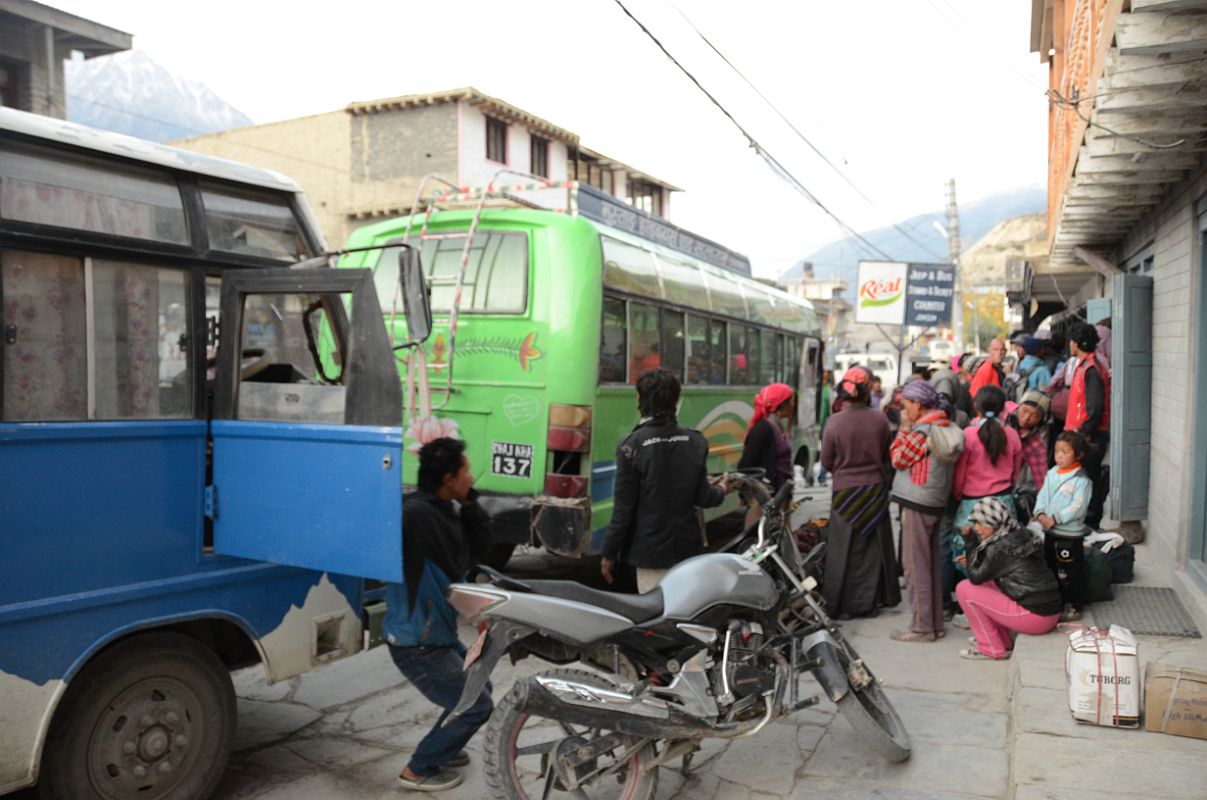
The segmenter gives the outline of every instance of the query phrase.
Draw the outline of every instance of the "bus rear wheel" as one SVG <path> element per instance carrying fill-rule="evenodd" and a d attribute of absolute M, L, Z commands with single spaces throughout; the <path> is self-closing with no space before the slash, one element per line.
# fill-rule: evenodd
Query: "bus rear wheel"
<path fill-rule="evenodd" d="M 40 794 L 47 800 L 205 800 L 223 777 L 234 736 L 236 715 L 235 696 L 229 673 L 214 653 L 192 638 L 178 633 L 153 633 L 121 642 L 102 654 L 72 681 L 48 735 L 41 771 Z"/>

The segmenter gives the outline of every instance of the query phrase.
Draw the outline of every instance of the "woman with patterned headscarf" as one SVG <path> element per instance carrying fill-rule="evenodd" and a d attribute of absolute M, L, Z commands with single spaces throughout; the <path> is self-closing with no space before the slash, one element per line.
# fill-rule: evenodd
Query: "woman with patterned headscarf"
<path fill-rule="evenodd" d="M 829 419 L 823 437 L 821 460 L 823 467 L 831 472 L 833 489 L 823 592 L 831 613 L 842 617 L 875 616 L 879 606 L 895 606 L 900 600 L 888 507 L 889 503 L 888 462 L 892 434 L 885 416 L 870 408 L 871 371 L 859 365 L 850 368 L 841 379 L 837 390 L 843 408 Z"/>
<path fill-rule="evenodd" d="M 968 619 L 976 640 L 975 645 L 961 652 L 962 657 L 972 660 L 997 660 L 1009 658 L 1013 645 L 1011 631 L 1034 635 L 1044 634 L 1054 629 L 1059 622 L 1062 605 L 1057 580 L 1045 561 L 1042 544 L 1028 530 L 1018 527 L 1012 510 L 995 498 L 984 498 L 976 503 L 969 516 L 971 528 L 965 539 L 966 554 L 962 557 L 970 578 L 957 584 L 957 598 Z"/>

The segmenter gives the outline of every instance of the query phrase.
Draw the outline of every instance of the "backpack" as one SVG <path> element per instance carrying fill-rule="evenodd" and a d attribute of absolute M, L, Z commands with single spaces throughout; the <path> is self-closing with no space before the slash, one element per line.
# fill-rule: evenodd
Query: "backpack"
<path fill-rule="evenodd" d="M 1029 377 L 1042 363 L 1042 362 L 1033 365 L 1026 370 L 1021 372 L 1016 370 L 1006 375 L 1004 382 L 1003 389 L 1006 395 L 1007 399 L 1012 400 L 1017 403 L 1021 402 L 1023 397 L 1028 390 Z"/>
<path fill-rule="evenodd" d="M 963 452 L 965 442 L 963 429 L 953 423 L 945 425 L 931 424 L 927 435 L 929 448 L 933 456 L 942 463 L 949 464 L 955 463 Z"/>

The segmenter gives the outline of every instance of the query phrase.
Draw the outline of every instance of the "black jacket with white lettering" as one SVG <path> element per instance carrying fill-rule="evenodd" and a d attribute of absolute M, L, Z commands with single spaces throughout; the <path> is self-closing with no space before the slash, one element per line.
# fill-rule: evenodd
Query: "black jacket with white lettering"
<path fill-rule="evenodd" d="M 708 442 L 700 432 L 678 426 L 672 418 L 644 419 L 617 447 L 613 516 L 603 544 L 602 556 L 642 568 L 666 569 L 702 551 L 702 533 L 696 507 L 712 507 L 722 504 L 725 495 L 722 489 L 708 485 L 706 470 Z"/>

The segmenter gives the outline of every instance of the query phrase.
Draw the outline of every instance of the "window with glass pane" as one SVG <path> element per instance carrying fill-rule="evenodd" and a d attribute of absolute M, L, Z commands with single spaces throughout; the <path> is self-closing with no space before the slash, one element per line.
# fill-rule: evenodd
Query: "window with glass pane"
<path fill-rule="evenodd" d="M 646 371 L 657 368 L 662 365 L 660 352 L 659 309 L 641 303 L 629 302 L 629 325 L 631 354 L 630 359 L 629 382 L 634 384 L 638 377 Z"/>
<path fill-rule="evenodd" d="M 525 233 L 478 231 L 469 249 L 462 289 L 461 311 L 521 313 L 526 309 L 528 266 L 528 241 Z M 457 276 L 465 250 L 466 234 L 454 234 L 429 238 L 422 242 L 421 259 L 429 285 L 432 312 L 445 313 L 450 311 L 455 292 Z M 389 247 L 381 250 L 373 269 L 374 281 L 381 307 L 388 314 L 392 308 L 400 315 L 403 309 L 400 289 L 398 285 L 399 247 Z"/>
<path fill-rule="evenodd" d="M 745 304 L 741 292 L 741 288 L 737 283 L 730 280 L 726 280 L 710 273 L 704 273 L 706 277 L 713 312 L 743 319 L 747 317 Z"/>
<path fill-rule="evenodd" d="M 0 151 L 0 218 L 116 236 L 176 244 L 188 244 L 189 240 L 181 196 L 175 179 L 152 170 L 110 163 L 42 148 L 22 147 L 4 144 Z"/>
<path fill-rule="evenodd" d="M 744 326 L 729 324 L 729 385 L 744 385 L 748 383 L 749 355 L 746 342 L 746 330 Z"/>
<path fill-rule="evenodd" d="M 296 261 L 307 257 L 311 254 L 286 196 L 269 192 L 227 188 L 207 181 L 201 181 L 202 199 L 206 214 L 206 226 L 210 248 L 221 252 L 286 261 Z"/>
<path fill-rule="evenodd" d="M 660 299 L 661 293 L 652 254 L 646 250 L 603 236 L 604 280 L 605 286 L 618 290 Z"/>
<path fill-rule="evenodd" d="M 762 340 L 759 329 L 752 327 L 746 328 L 748 361 L 747 372 L 747 381 L 751 384 L 758 384 L 762 378 L 763 354 Z"/>
<path fill-rule="evenodd" d="M 350 294 L 250 294 L 245 300 L 240 338 L 241 361 L 236 413 L 238 419 L 269 421 L 294 421 L 339 424 L 344 422 L 346 391 L 343 381 L 342 355 L 344 342 L 338 308 L 349 309 Z"/>
<path fill-rule="evenodd" d="M 713 385 L 721 385 L 726 383 L 727 375 L 727 323 L 717 320 L 711 320 L 709 329 L 710 341 L 710 354 L 708 382 Z"/>
<path fill-rule="evenodd" d="M 760 383 L 764 385 L 779 381 L 782 371 L 779 365 L 779 353 L 777 335 L 774 331 L 763 329 L 759 331 L 761 346 L 761 356 Z"/>
<path fill-rule="evenodd" d="M 94 260 L 92 266 L 94 379 L 94 419 L 105 420 L 185 418 L 192 416 L 192 384 L 188 354 L 186 272 L 112 261 Z"/>
<path fill-rule="evenodd" d="M 678 311 L 662 310 L 661 366 L 671 371 L 682 380 L 685 353 L 684 330 L 684 314 Z"/>
<path fill-rule="evenodd" d="M 799 337 L 788 335 L 785 340 L 786 351 L 785 368 L 785 382 L 795 387 L 800 382 L 800 367 L 803 345 L 803 340 Z"/>
<path fill-rule="evenodd" d="M 604 298 L 600 356 L 599 379 L 600 383 L 624 383 L 626 378 L 626 345 L 627 333 L 625 301 L 615 298 Z"/>
<path fill-rule="evenodd" d="M 689 314 L 686 319 L 686 324 L 688 347 L 686 370 L 686 383 L 691 384 L 709 384 L 710 355 L 709 319 Z"/>
<path fill-rule="evenodd" d="M 788 354 L 786 343 L 786 339 L 784 334 L 777 334 L 776 339 L 776 348 L 777 352 L 776 363 L 776 380 L 790 385 L 794 385 L 786 367 L 786 361 Z"/>
<path fill-rule="evenodd" d="M 775 315 L 775 309 L 769 296 L 764 290 L 756 286 L 743 286 L 746 297 L 749 320 L 764 324 L 776 324 Z"/>
<path fill-rule="evenodd" d="M 666 298 L 669 302 L 697 309 L 710 310 L 709 301 L 700 270 L 693 264 L 658 256 L 658 268 L 661 276 Z"/>
<path fill-rule="evenodd" d="M 548 158 L 549 150 L 549 140 L 534 135 L 530 135 L 530 172 L 534 175 L 542 177 L 549 177 L 549 172 Z"/>
<path fill-rule="evenodd" d="M 73 257 L 6 250 L 1 253 L 4 324 L 3 353 L 4 362 L 3 419 L 13 421 L 84 420 L 88 414 L 85 284 L 83 259 Z"/>

